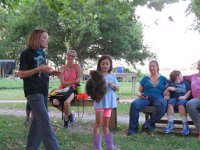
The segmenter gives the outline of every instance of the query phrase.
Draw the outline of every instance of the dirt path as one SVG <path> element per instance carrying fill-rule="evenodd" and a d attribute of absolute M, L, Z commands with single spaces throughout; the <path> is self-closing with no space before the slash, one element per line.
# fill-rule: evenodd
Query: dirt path
<path fill-rule="evenodd" d="M 6 115 L 21 116 L 25 117 L 25 110 L 15 109 L 0 109 L 0 115 Z M 91 112 L 87 112 L 87 111 L 86 109 L 84 115 L 81 109 L 80 112 L 76 111 L 74 113 L 76 118 L 79 119 L 89 121 L 93 121 L 95 120 L 95 116 Z M 129 116 L 125 114 L 122 114 L 124 115 L 118 113 L 117 119 L 118 123 L 124 124 L 128 124 L 129 120 Z M 50 118 L 61 118 L 61 112 L 59 111 L 53 110 L 52 109 L 49 113 Z M 141 112 L 140 122 L 144 122 L 144 116 Z"/>
<path fill-rule="evenodd" d="M 74 112 L 77 119 L 80 119 L 88 121 L 94 121 L 95 119 L 95 117 L 93 113 L 91 112 L 87 112 L 87 110 L 86 109 L 83 115 L 83 113 L 81 109 L 80 108 L 79 114 L 78 111 L 76 111 Z M 14 108 L 12 109 L 0 109 L 0 115 L 6 115 L 21 116 L 25 117 L 25 110 L 18 109 L 14 109 Z M 124 124 L 128 124 L 129 122 L 129 116 L 127 111 L 127 114 L 120 114 L 118 113 L 117 119 L 118 123 Z M 50 110 L 49 115 L 50 117 L 55 118 L 61 118 L 61 112 L 56 110 Z M 23 100 L 0 100 L 0 103 L 17 103 L 17 102 L 21 103 L 25 103 L 27 101 Z M 126 100 L 121 99 L 120 102 L 121 103 L 129 103 L 133 100 L 129 99 L 124 99 Z M 144 122 L 144 114 L 140 113 L 140 122 Z"/>

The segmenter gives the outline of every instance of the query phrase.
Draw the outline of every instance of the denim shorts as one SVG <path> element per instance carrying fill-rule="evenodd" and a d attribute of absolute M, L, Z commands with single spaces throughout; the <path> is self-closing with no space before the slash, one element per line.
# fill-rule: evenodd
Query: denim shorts
<path fill-rule="evenodd" d="M 174 98 L 170 98 L 172 99 L 169 99 L 168 104 L 170 104 L 174 106 L 182 105 L 182 106 L 186 107 L 187 100 L 179 100 Z"/>

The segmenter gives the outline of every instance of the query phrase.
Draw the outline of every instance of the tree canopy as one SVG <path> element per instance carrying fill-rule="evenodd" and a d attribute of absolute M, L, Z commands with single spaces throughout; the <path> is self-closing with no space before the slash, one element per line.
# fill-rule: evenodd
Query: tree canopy
<path fill-rule="evenodd" d="M 1 40 L 0 40 L 2 52 L 0 56 L 6 58 L 10 58 L 17 59 L 21 51 L 25 49 L 26 39 L 31 30 L 37 27 L 42 27 L 49 30 L 51 40 L 48 52 L 49 59 L 58 65 L 64 62 L 64 54 L 68 48 L 77 50 L 79 61 L 83 64 L 88 59 L 95 59 L 100 55 L 109 54 L 116 59 L 125 59 L 128 63 L 142 62 L 147 58 L 151 57 L 152 53 L 148 51 L 147 47 L 143 43 L 143 38 L 141 24 L 134 18 L 134 11 L 135 7 L 132 2 L 115 0 L 111 1 L 107 0 L 103 1 L 91 0 L 66 0 L 68 1 L 59 0 L 55 1 L 49 0 L 40 1 L 42 0 L 29 0 L 7 1 L 5 0 L 1 8 L 1 17 L 3 20 L 0 25 L 1 29 Z"/>
<path fill-rule="evenodd" d="M 198 30 L 196 31 L 200 32 L 200 1 L 198 0 L 193 0 L 189 6 L 188 7 L 187 12 L 190 13 L 194 13 L 196 17 L 196 18 L 193 25 L 193 29 Z"/>
<path fill-rule="evenodd" d="M 148 58 L 156 57 L 155 55 L 148 50 L 148 46 L 143 43 L 142 25 L 137 19 L 134 13 L 135 9 L 138 5 L 146 6 L 151 9 L 155 9 L 160 11 L 164 8 L 165 4 L 170 4 L 180 1 L 178 0 L 159 0 L 155 1 L 141 0 L 128 1 L 114 0 L 113 1 L 107 0 L 48 0 L 5 0 L 1 2 L 0 11 L 1 22 L 0 23 L 0 58 L 7 58 L 18 59 L 20 52 L 25 49 L 26 41 L 29 34 L 34 28 L 39 27 L 45 28 L 49 31 L 50 39 L 50 44 L 48 52 L 48 58 L 54 62 L 58 66 L 64 63 L 65 60 L 64 55 L 68 49 L 73 49 L 77 51 L 78 57 L 81 64 L 87 63 L 87 59 L 94 60 L 100 55 L 109 54 L 115 59 L 124 59 L 129 63 L 133 64 L 137 62 L 144 63 L 142 62 Z M 192 10 L 195 11 L 198 17 L 199 11 L 198 0 L 194 0 Z"/>

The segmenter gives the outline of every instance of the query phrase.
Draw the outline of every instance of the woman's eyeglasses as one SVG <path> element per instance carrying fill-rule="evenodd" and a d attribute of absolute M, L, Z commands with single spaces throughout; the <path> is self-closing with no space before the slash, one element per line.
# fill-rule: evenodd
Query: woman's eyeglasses
<path fill-rule="evenodd" d="M 75 57 L 74 55 L 67 54 L 68 57 L 76 58 Z"/>

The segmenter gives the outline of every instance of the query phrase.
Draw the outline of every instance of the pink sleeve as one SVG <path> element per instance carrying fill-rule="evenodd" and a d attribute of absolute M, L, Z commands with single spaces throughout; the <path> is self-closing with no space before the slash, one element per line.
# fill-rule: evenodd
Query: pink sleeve
<path fill-rule="evenodd" d="M 183 76 L 184 80 L 191 82 L 191 79 L 193 75 L 189 75 L 187 76 Z"/>

